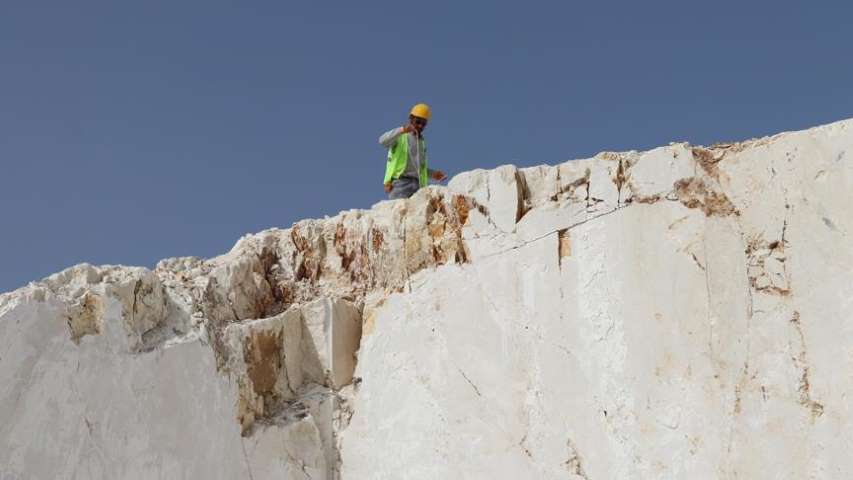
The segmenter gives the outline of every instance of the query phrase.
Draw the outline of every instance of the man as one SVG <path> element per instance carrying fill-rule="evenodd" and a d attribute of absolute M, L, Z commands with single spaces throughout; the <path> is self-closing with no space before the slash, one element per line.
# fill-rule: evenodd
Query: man
<path fill-rule="evenodd" d="M 445 180 L 446 176 L 442 171 L 429 169 L 427 165 L 426 145 L 423 132 L 431 116 L 431 112 L 428 105 L 422 103 L 414 106 L 411 110 L 408 124 L 391 130 L 383 134 L 379 139 L 379 143 L 388 149 L 386 171 L 384 179 L 384 188 L 390 199 L 396 199 L 407 198 L 413 195 L 419 188 L 427 186 L 429 177 L 437 181 Z"/>

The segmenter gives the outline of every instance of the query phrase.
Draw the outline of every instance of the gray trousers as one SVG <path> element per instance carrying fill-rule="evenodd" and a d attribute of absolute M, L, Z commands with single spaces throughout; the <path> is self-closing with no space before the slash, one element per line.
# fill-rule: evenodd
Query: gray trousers
<path fill-rule="evenodd" d="M 389 193 L 389 199 L 402 199 L 411 197 L 420 187 L 418 178 L 405 177 L 401 177 L 392 181 L 392 189 Z"/>

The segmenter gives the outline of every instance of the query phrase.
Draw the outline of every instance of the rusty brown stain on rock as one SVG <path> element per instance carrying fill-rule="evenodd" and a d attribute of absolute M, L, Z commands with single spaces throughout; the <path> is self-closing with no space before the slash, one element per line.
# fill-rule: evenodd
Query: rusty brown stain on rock
<path fill-rule="evenodd" d="M 380 230 L 373 228 L 371 231 L 371 242 L 374 254 L 380 251 L 384 242 L 384 234 Z"/>
<path fill-rule="evenodd" d="M 371 334 L 375 327 L 375 316 L 377 315 L 372 311 L 366 315 L 363 321 L 362 328 L 362 336 Z"/>
<path fill-rule="evenodd" d="M 620 161 L 624 158 L 623 154 L 619 152 L 607 151 L 603 151 L 598 153 L 595 157 L 603 160 L 614 161 Z"/>
<path fill-rule="evenodd" d="M 706 216 L 728 216 L 733 215 L 737 216 L 741 214 L 724 193 L 715 191 L 706 183 L 704 179 L 693 177 L 678 180 L 674 184 L 674 192 L 680 202 L 688 208 L 695 209 L 697 208 L 702 210 Z"/>
<path fill-rule="evenodd" d="M 629 199 L 632 203 L 645 204 L 653 204 L 659 202 L 663 197 L 659 194 L 650 195 L 646 196 L 638 195 L 633 196 Z"/>
<path fill-rule="evenodd" d="M 696 163 L 710 176 L 714 178 L 719 178 L 719 171 L 718 164 L 723 158 L 725 151 L 722 151 L 717 157 L 712 150 L 700 147 L 692 147 L 691 152 Z"/>
<path fill-rule="evenodd" d="M 423 267 L 423 263 L 420 257 L 419 253 L 423 251 L 422 241 L 420 235 L 406 234 L 404 241 L 404 257 L 406 264 L 407 272 L 410 274 L 414 273 Z"/>
<path fill-rule="evenodd" d="M 443 251 L 439 245 L 433 245 L 432 250 L 432 256 L 434 261 L 438 264 L 443 264 L 447 262 L 447 258 Z"/>
<path fill-rule="evenodd" d="M 351 282 L 355 285 L 364 286 L 372 276 L 371 275 L 369 254 L 366 242 L 359 242 L 357 250 L 354 254 L 355 259 L 358 260 L 354 263 L 354 267 L 349 269 Z"/>
<path fill-rule="evenodd" d="M 349 274 L 349 279 L 354 289 L 361 289 L 371 280 L 370 257 L 368 249 L 369 244 L 373 245 L 374 252 L 379 251 L 383 240 L 382 233 L 373 228 L 370 229 L 367 235 L 357 235 L 357 232 L 351 232 L 346 229 L 343 223 L 337 223 L 333 243 L 336 252 L 340 258 L 340 268 Z"/>
<path fill-rule="evenodd" d="M 290 305 L 295 302 L 296 296 L 292 283 L 282 283 L 280 286 L 281 298 L 283 305 Z"/>
<path fill-rule="evenodd" d="M 450 210 L 446 205 L 442 196 L 434 196 L 430 198 L 426 212 L 426 236 L 423 240 L 419 239 L 418 235 L 406 237 L 406 246 L 407 258 L 416 259 L 414 263 L 409 266 L 410 273 L 429 265 L 441 265 L 447 263 L 451 258 L 458 263 L 465 263 L 468 259 L 468 253 L 462 237 L 463 215 L 466 221 L 473 203 L 464 197 L 456 194 L 449 202 Z M 425 259 L 417 253 L 424 247 L 429 248 L 431 258 Z"/>
<path fill-rule="evenodd" d="M 438 213 L 442 214 L 447 219 L 447 212 L 442 197 L 438 196 L 432 196 L 429 201 L 429 207 L 427 210 L 427 223 Z"/>
<path fill-rule="evenodd" d="M 628 179 L 627 170 L 625 166 L 626 161 L 620 158 L 618 162 L 618 166 L 616 172 L 616 174 L 613 179 L 614 184 L 616 185 L 617 191 L 621 199 L 621 194 L 623 186 L 627 183 Z"/>
<path fill-rule="evenodd" d="M 343 224 L 344 223 L 338 223 L 336 227 L 333 243 L 336 252 L 340 258 L 340 266 L 345 271 L 350 271 L 350 267 L 356 256 L 356 252 L 348 250 L 346 241 L 347 231 Z"/>
<path fill-rule="evenodd" d="M 452 200 L 453 206 L 456 212 L 460 225 L 466 225 L 468 220 L 470 208 L 469 202 L 466 198 L 461 195 L 455 195 Z"/>
<path fill-rule="evenodd" d="M 101 320 L 103 313 L 103 306 L 99 297 L 88 290 L 81 298 L 77 304 L 70 307 L 67 317 L 67 323 L 71 333 L 71 338 L 75 343 L 79 344 L 79 339 L 86 335 L 101 333 Z M 137 286 L 142 282 L 138 281 Z"/>
<path fill-rule="evenodd" d="M 301 235 L 300 229 L 298 225 L 294 225 L 291 230 L 290 235 L 292 241 L 297 251 L 302 252 L 308 250 L 308 242 L 306 238 Z"/>
<path fill-rule="evenodd" d="M 281 352 L 282 346 L 280 333 L 259 332 L 251 335 L 244 344 L 244 360 L 247 366 L 247 373 L 252 382 L 252 386 L 255 393 L 260 396 L 274 393 L 279 374 L 281 370 Z"/>
<path fill-rule="evenodd" d="M 310 282 L 316 282 L 321 275 L 322 263 L 321 252 L 316 252 L 311 249 L 308 239 L 302 235 L 298 225 L 293 225 L 290 235 L 295 249 L 292 256 L 293 267 L 296 281 L 306 280 Z"/>
<path fill-rule="evenodd" d="M 333 245 L 334 244 L 336 248 L 343 248 L 346 235 L 346 230 L 343 223 L 338 223 L 336 226 Z"/>
<path fill-rule="evenodd" d="M 269 295 L 264 294 L 258 295 L 255 300 L 255 306 L 256 316 L 261 317 L 273 316 L 283 311 L 285 307 L 284 300 L 285 295 L 282 288 L 283 284 L 278 278 L 279 264 L 279 257 L 276 251 L 271 248 L 264 248 L 259 255 L 259 262 L 254 266 L 254 270 L 266 283 L 269 289 Z"/>
<path fill-rule="evenodd" d="M 756 278 L 750 278 L 750 284 L 753 289 L 761 292 L 782 297 L 786 297 L 790 295 L 791 291 L 790 289 L 778 287 L 773 285 L 765 286 L 759 286 Z"/>
<path fill-rule="evenodd" d="M 563 258 L 567 258 L 571 256 L 571 246 L 570 233 L 567 229 L 563 229 L 558 232 L 558 260 L 561 262 Z"/>
<path fill-rule="evenodd" d="M 787 242 L 784 239 L 767 243 L 760 235 L 748 240 L 744 252 L 747 258 L 747 273 L 750 287 L 757 292 L 783 297 L 791 296 L 790 282 L 785 265 L 785 246 Z M 777 265 L 776 271 L 781 270 L 782 276 L 771 274 L 775 270 L 768 269 L 768 262 L 776 262 L 781 265 Z"/>
<path fill-rule="evenodd" d="M 430 223 L 428 226 L 429 235 L 435 239 L 439 239 L 444 235 L 446 226 L 446 222 L 440 220 Z"/>
<path fill-rule="evenodd" d="M 454 259 L 457 264 L 461 264 L 469 262 L 469 252 L 467 251 L 467 247 L 463 244 L 461 244 L 459 249 L 455 253 Z"/>

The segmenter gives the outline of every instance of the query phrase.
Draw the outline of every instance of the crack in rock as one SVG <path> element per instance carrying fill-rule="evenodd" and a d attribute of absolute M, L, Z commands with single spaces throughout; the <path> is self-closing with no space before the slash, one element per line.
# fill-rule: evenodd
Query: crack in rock
<path fill-rule="evenodd" d="M 478 397 L 482 397 L 482 395 L 479 389 L 470 379 L 464 372 L 461 368 L 457 367 L 457 369 L 461 375 L 466 381 L 473 389 L 477 395 Z"/>
<path fill-rule="evenodd" d="M 813 399 L 811 395 L 810 384 L 810 368 L 807 355 L 806 343 L 801 324 L 800 313 L 795 310 L 790 321 L 796 332 L 800 342 L 800 350 L 797 356 L 792 357 L 795 367 L 801 370 L 801 374 L 797 389 L 799 396 L 799 402 L 810 411 L 812 422 L 824 414 L 824 406 L 819 402 Z"/>
<path fill-rule="evenodd" d="M 563 465 L 569 473 L 576 475 L 584 479 L 589 480 L 589 479 L 583 467 L 583 461 L 574 442 L 569 438 L 566 443 L 566 445 L 568 452 L 568 459 L 563 464 Z"/>

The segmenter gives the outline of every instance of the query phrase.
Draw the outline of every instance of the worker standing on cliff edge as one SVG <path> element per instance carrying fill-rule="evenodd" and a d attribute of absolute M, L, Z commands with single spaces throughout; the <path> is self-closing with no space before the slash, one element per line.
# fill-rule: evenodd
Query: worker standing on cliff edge
<path fill-rule="evenodd" d="M 390 199 L 396 199 L 407 198 L 413 195 L 419 188 L 427 186 L 429 177 L 439 182 L 447 178 L 442 171 L 429 169 L 427 165 L 427 150 L 423 132 L 431 116 L 431 111 L 428 105 L 421 103 L 416 105 L 411 109 L 408 123 L 384 133 L 379 139 L 379 143 L 388 150 L 386 170 L 384 181 L 384 188 Z"/>

